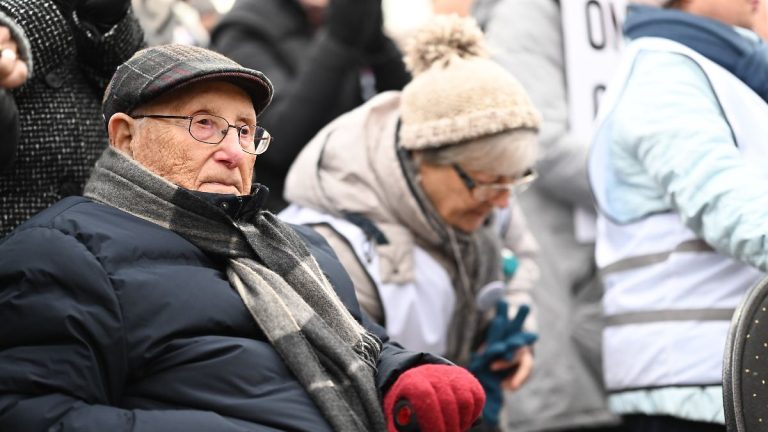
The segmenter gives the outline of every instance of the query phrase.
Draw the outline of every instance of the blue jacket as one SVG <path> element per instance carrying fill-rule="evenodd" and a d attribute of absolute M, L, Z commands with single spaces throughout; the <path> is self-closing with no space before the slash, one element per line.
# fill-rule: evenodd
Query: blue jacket
<path fill-rule="evenodd" d="M 225 274 L 225 260 L 207 254 L 174 232 L 116 209 L 79 197 L 69 197 L 34 217 L 0 242 L 0 420 L 1 431 L 147 431 L 220 431 L 331 430 L 322 415 L 258 328 L 236 291 L 231 288 Z M 383 330 L 362 318 L 350 280 L 323 239 L 307 228 L 296 227 L 352 314 L 386 341 Z M 376 380 L 382 393 L 404 369 L 420 363 L 441 361 L 425 354 L 406 352 L 392 343 L 385 343 Z"/>

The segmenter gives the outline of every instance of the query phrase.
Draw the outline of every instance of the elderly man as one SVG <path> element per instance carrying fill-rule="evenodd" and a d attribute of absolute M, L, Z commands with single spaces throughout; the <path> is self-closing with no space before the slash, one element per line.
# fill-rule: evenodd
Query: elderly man
<path fill-rule="evenodd" d="M 0 242 L 0 315 L 4 326 L 0 336 L 0 430 L 155 431 L 269 431 L 282 430 L 393 431 L 401 425 L 429 430 L 465 430 L 477 419 L 485 399 L 481 386 L 465 370 L 428 354 L 408 352 L 387 341 L 384 331 L 362 318 L 350 280 L 325 242 L 308 229 L 285 225 L 261 208 L 268 192 L 264 186 L 250 184 L 255 160 L 272 142 L 269 133 L 257 125 L 257 117 L 271 100 L 273 88 L 266 76 L 205 49 L 167 45 L 142 50 L 118 69 L 106 91 L 103 107 L 111 144 L 96 165 L 83 197 L 68 197 L 25 223 Z"/>

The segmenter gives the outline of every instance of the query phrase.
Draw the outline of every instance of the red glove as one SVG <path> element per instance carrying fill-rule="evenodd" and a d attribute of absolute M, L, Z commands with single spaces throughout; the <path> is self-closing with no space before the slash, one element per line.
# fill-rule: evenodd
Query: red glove
<path fill-rule="evenodd" d="M 388 432 L 407 431 L 452 432 L 467 431 L 481 414 L 485 401 L 485 393 L 477 379 L 467 370 L 459 366 L 430 364 L 418 366 L 407 371 L 398 378 L 386 394 L 384 400 L 384 411 L 388 426 Z"/>

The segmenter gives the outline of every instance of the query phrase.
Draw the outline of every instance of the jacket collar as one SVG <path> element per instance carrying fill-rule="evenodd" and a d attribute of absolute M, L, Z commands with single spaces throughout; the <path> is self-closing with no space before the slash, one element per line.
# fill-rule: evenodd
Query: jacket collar
<path fill-rule="evenodd" d="M 768 101 L 768 46 L 757 38 L 750 38 L 743 36 L 750 31 L 744 30 L 740 33 L 736 28 L 715 20 L 673 9 L 666 9 L 641 5 L 630 5 L 624 27 L 624 34 L 631 39 L 643 37 L 655 37 L 668 39 L 686 46 L 702 55 L 727 70 L 748 86 L 763 99 Z"/>
<path fill-rule="evenodd" d="M 223 194 L 195 191 L 188 190 L 189 193 L 201 199 L 222 211 L 229 216 L 232 220 L 241 221 L 253 221 L 263 209 L 269 194 L 269 190 L 266 186 L 259 184 L 254 184 L 252 193 L 249 195 L 243 195 L 239 196 L 228 194 Z"/>

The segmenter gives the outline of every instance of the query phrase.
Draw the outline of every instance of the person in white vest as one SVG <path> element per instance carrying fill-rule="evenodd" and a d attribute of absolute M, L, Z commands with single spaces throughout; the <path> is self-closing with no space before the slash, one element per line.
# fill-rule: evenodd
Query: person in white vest
<path fill-rule="evenodd" d="M 518 305 L 531 304 L 531 290 L 539 275 L 533 258 L 538 248 L 513 200 L 514 191 L 536 177 L 532 169 L 536 159 L 539 116 L 518 80 L 489 58 L 481 31 L 473 20 L 453 15 L 438 17 L 412 35 L 405 60 L 415 77 L 403 90 L 382 93 L 360 107 L 337 118 L 317 134 L 297 157 L 286 178 L 285 199 L 292 204 L 279 215 L 286 221 L 314 226 L 330 243 L 355 282 L 358 298 L 367 315 L 385 326 L 393 339 L 406 347 L 440 354 L 466 367 L 483 342 L 494 301 L 503 296 L 510 305 L 510 316 L 514 316 Z M 525 344 L 507 361 L 499 361 L 492 368 L 509 371 L 499 378 L 507 389 L 517 389 L 530 373 L 533 362 L 531 347 Z M 505 281 L 502 254 L 504 248 L 515 252 L 519 264 L 513 278 Z M 514 270 L 507 260 L 507 277 Z M 525 328 L 534 328 L 530 316 Z"/>
<path fill-rule="evenodd" d="M 596 257 L 605 289 L 603 305 L 607 323 L 603 339 L 604 375 L 612 409 L 623 416 L 628 431 L 725 431 L 721 384 L 723 352 L 731 315 L 745 293 L 768 270 L 768 180 L 765 169 L 768 153 L 764 138 L 768 132 L 768 51 L 752 29 L 758 5 L 758 0 L 676 0 L 659 7 L 630 5 L 624 30 L 629 42 L 614 81 L 608 87 L 598 117 L 589 160 L 590 181 L 599 211 Z"/>

